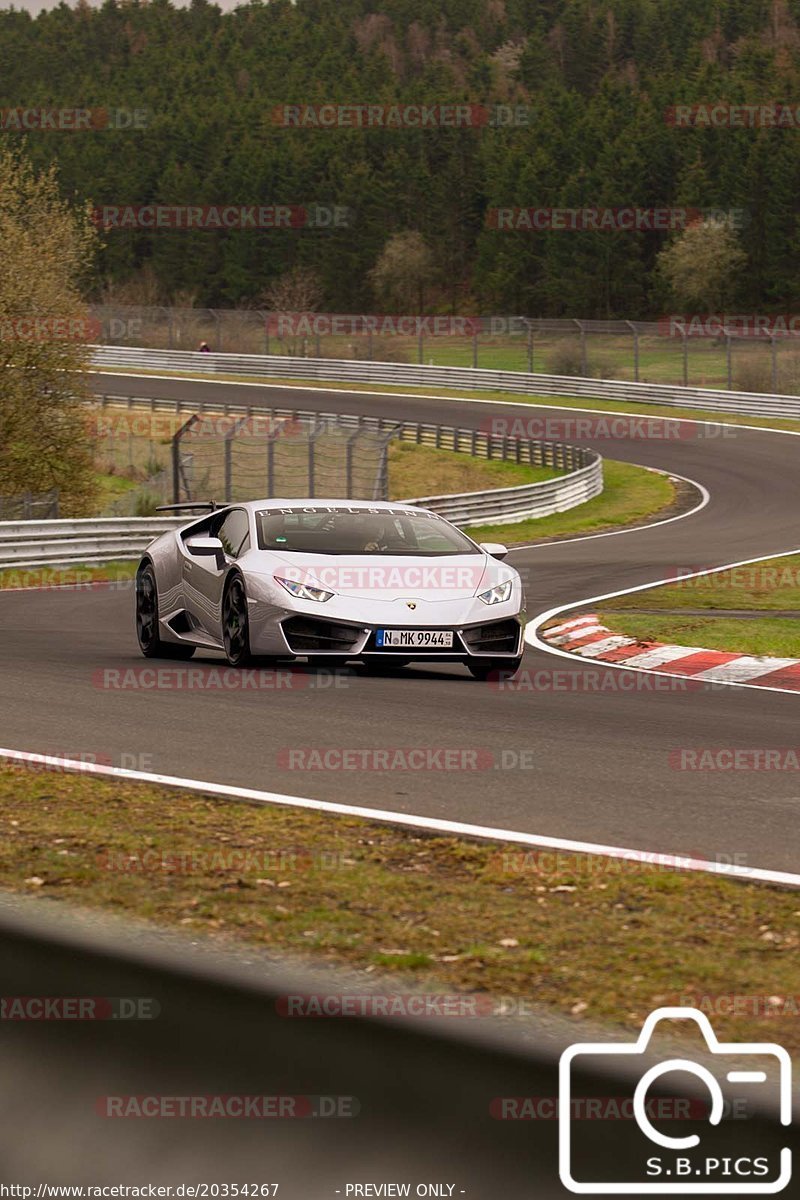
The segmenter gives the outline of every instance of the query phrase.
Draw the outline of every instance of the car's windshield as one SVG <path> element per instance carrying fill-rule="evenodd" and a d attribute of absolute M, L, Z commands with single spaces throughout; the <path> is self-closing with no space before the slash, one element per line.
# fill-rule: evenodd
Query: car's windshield
<path fill-rule="evenodd" d="M 443 519 L 425 512 L 413 513 L 400 509 L 375 510 L 325 506 L 266 510 L 257 513 L 258 544 L 260 549 L 302 553 L 437 556 L 481 554 L 474 543 Z"/>

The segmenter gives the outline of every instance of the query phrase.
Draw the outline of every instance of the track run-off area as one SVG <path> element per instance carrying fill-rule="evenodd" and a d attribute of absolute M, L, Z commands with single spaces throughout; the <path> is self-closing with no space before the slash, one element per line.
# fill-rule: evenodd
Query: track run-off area
<path fill-rule="evenodd" d="M 198 651 L 190 664 L 161 661 L 164 686 L 117 686 L 145 667 L 134 636 L 132 587 L 3 592 L 0 597 L 4 661 L 0 682 L 4 748 L 80 759 L 175 778 L 330 803 L 439 828 L 473 826 L 519 835 L 517 841 L 555 847 L 614 847 L 733 865 L 742 872 L 786 873 L 800 883 L 794 815 L 800 802 L 800 773 L 787 770 L 695 770 L 682 768 L 682 750 L 781 749 L 796 745 L 800 696 L 630 672 L 549 652 L 535 639 L 537 617 L 683 574 L 795 551 L 800 544 L 798 434 L 669 417 L 672 436 L 655 436 L 661 418 L 645 416 L 649 436 L 636 435 L 638 417 L 621 413 L 615 427 L 630 423 L 632 434 L 583 440 L 576 433 L 562 440 L 591 445 L 605 457 L 667 471 L 697 484 L 695 507 L 679 517 L 645 527 L 518 548 L 508 558 L 524 577 L 531 627 L 521 673 L 512 683 L 476 682 L 460 665 L 413 666 L 390 677 L 371 676 L 354 669 L 335 674 L 287 664 L 272 687 L 187 686 L 188 671 L 212 666 L 231 676 L 221 657 Z M 486 429 L 489 418 L 560 420 L 581 415 L 575 408 L 409 395 L 103 373 L 102 392 L 114 395 L 373 415 Z M 378 753 L 388 749 L 396 767 L 386 770 Z"/>

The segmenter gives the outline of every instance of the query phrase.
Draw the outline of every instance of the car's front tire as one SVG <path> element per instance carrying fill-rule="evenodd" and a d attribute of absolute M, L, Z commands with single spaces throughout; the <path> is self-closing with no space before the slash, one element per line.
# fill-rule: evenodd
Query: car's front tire
<path fill-rule="evenodd" d="M 136 574 L 136 625 L 137 637 L 142 654 L 149 658 L 172 658 L 182 660 L 189 660 L 194 653 L 195 647 L 183 644 L 176 644 L 163 641 L 159 634 L 158 595 L 155 573 L 152 564 L 148 563 Z"/>
<path fill-rule="evenodd" d="M 229 664 L 234 667 L 241 667 L 249 665 L 254 661 L 250 648 L 249 631 L 249 623 L 246 594 L 241 576 L 235 574 L 227 584 L 224 592 L 222 606 L 222 625 L 223 645 L 226 658 Z"/>
<path fill-rule="evenodd" d="M 510 659 L 476 659 L 468 661 L 467 665 L 469 670 L 475 679 L 484 681 L 495 675 L 502 674 L 510 679 L 519 670 L 522 660 L 522 656 Z"/>

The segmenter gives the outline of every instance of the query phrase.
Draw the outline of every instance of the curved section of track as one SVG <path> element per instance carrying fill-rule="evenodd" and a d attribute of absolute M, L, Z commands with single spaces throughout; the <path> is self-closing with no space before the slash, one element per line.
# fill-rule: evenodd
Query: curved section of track
<path fill-rule="evenodd" d="M 0 682 L 6 747 L 76 756 L 84 754 L 161 773 L 585 841 L 734 861 L 753 867 L 792 871 L 798 866 L 793 821 L 800 798 L 800 780 L 783 772 L 687 772 L 674 769 L 675 751 L 685 747 L 783 747 L 796 743 L 797 697 L 735 689 L 684 690 L 678 681 L 627 676 L 599 664 L 567 661 L 529 648 L 518 683 L 505 688 L 475 682 L 458 667 L 413 668 L 391 679 L 348 674 L 331 687 L 329 677 L 298 669 L 280 690 L 108 689 L 99 686 L 98 671 L 142 667 L 133 631 L 131 590 L 4 593 L 0 598 L 4 664 Z M 712 427 L 686 420 L 680 438 L 620 438 L 593 443 L 606 457 L 652 466 L 696 480 L 709 490 L 709 503 L 689 518 L 620 534 L 547 544 L 515 551 L 512 560 L 525 576 L 530 614 L 690 570 L 784 552 L 799 543 L 797 522 L 800 494 L 797 437 L 778 432 Z M 285 407 L 371 413 L 478 428 L 491 416 L 563 417 L 564 409 L 313 389 L 105 375 L 105 392 Z M 483 751 L 463 759 L 461 769 L 405 769 L 290 769 L 289 749 L 343 750 L 388 748 Z M 191 666 L 220 665 L 219 658 L 197 656 Z"/>

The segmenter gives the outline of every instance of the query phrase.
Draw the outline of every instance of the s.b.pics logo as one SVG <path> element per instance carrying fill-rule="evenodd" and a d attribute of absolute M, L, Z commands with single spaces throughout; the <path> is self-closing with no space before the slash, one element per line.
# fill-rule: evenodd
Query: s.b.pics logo
<path fill-rule="evenodd" d="M 774 1194 L 785 1189 L 793 1174 L 791 1149 L 748 1142 L 748 1121 L 772 1101 L 782 1127 L 791 1123 L 791 1063 L 786 1049 L 771 1043 L 719 1043 L 707 1016 L 695 1008 L 659 1008 L 647 1018 L 637 1041 L 630 1044 L 577 1044 L 565 1051 L 560 1060 L 559 1167 L 562 1184 L 573 1193 L 595 1195 L 715 1195 Z M 588 1124 L 575 1119 L 581 1107 L 576 1104 L 584 1080 L 608 1071 L 616 1057 L 621 1075 L 633 1075 L 630 1106 L 616 1106 L 613 1125 L 604 1121 Z M 653 1056 L 645 1058 L 657 1023 L 670 1020 L 694 1021 L 705 1044 L 698 1059 L 671 1057 L 648 1066 Z M 675 1097 L 683 1096 L 685 1102 L 666 1106 L 655 1104 L 649 1090 L 656 1087 L 663 1097 L 665 1088 Z M 741 1122 L 733 1139 L 729 1126 L 731 1121 Z M 622 1110 L 630 1119 L 618 1119 Z"/>

